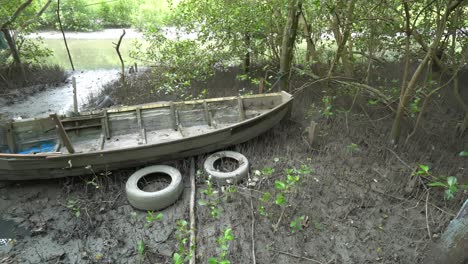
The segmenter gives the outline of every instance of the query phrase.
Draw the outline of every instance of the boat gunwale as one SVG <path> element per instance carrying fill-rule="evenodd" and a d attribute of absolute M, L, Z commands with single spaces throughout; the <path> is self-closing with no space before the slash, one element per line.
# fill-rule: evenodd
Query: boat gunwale
<path fill-rule="evenodd" d="M 200 137 L 223 132 L 230 130 L 238 126 L 255 121 L 278 110 L 292 101 L 294 97 L 288 93 L 283 91 L 276 93 L 272 93 L 261 95 L 241 96 L 241 98 L 256 98 L 268 96 L 286 96 L 286 100 L 276 106 L 268 111 L 246 120 L 238 122 L 226 127 L 214 130 L 210 132 L 169 141 L 129 147 L 115 149 L 91 151 L 84 153 L 49 153 L 27 154 L 22 154 L 0 153 L 0 160 L 7 161 L 30 160 L 41 160 L 45 159 L 48 160 L 64 158 L 89 156 L 92 155 L 101 155 L 121 152 L 154 147 L 156 145 L 164 145 L 184 142 L 185 141 L 193 140 Z M 231 97 L 213 98 L 178 102 L 174 102 L 174 104 L 197 104 L 205 102 L 215 102 L 233 100 L 239 97 L 237 96 L 233 96 Z M 133 111 L 139 106 L 143 109 L 147 109 L 160 108 L 170 106 L 170 103 L 161 103 L 159 104 L 152 104 L 151 107 L 143 108 L 142 105 L 138 105 L 127 107 L 122 111 L 118 111 L 110 112 L 108 108 L 108 113 L 115 113 Z M 92 114 L 94 112 L 88 112 L 88 114 Z M 117 108 L 111 109 L 116 111 Z"/>

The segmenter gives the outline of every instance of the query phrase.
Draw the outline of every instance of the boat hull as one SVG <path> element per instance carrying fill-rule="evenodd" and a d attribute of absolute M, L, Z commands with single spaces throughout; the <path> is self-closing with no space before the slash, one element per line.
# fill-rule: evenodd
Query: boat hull
<path fill-rule="evenodd" d="M 19 180 L 48 179 L 89 174 L 93 172 L 110 171 L 124 168 L 140 166 L 158 162 L 177 159 L 214 151 L 247 141 L 267 131 L 277 124 L 290 113 L 292 105 L 292 96 L 290 99 L 266 113 L 254 118 L 205 134 L 157 144 L 151 144 L 121 149 L 96 152 L 61 155 L 33 156 L 17 158 L 0 158 L 0 180 Z"/>

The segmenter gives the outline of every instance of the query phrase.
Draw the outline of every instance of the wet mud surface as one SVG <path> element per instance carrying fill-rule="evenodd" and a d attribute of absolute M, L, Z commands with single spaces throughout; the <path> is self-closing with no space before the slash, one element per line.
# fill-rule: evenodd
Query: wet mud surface
<path fill-rule="evenodd" d="M 433 115 L 410 141 L 397 148 L 390 147 L 388 141 L 392 118 L 391 112 L 384 108 L 366 105 L 366 98 L 355 100 L 351 97 L 337 97 L 334 106 L 335 115 L 330 119 L 318 116 L 322 88 L 296 97 L 292 117 L 260 137 L 232 148 L 247 156 L 251 165 L 248 179 L 233 189 L 215 187 L 209 192 L 208 177 L 201 171 L 197 175 L 197 240 L 196 257 L 198 263 L 207 263 L 210 257 L 221 258 L 223 251 L 218 240 L 227 229 L 232 229 L 233 240 L 229 240 L 225 258 L 232 263 L 253 263 L 252 249 L 254 245 L 256 263 L 421 263 L 431 241 L 437 241 L 468 195 L 462 191 L 458 192 L 454 200 L 444 201 L 442 189 L 431 189 L 428 195 L 422 178 L 415 182 L 412 175 L 420 163 L 429 164 L 434 175 L 454 175 L 462 182 L 467 181 L 466 158 L 457 156 L 460 151 L 468 148 L 468 137 L 456 137 L 450 130 L 456 126 L 457 118 Z M 182 197 L 173 205 L 153 215 L 162 214 L 162 218 L 149 220 L 149 213 L 131 208 L 125 196 L 125 182 L 137 168 L 100 174 L 55 180 L 23 182 L 0 182 L 0 221 L 15 222 L 15 228 L 27 231 L 22 233 L 12 233 L 10 228 L 0 228 L 0 238 L 8 239 L 8 245 L 0 246 L 0 263 L 173 263 L 173 253 L 182 254 L 187 249 L 180 220 L 189 221 L 189 160 L 180 160 L 167 164 L 177 167 L 184 177 L 185 190 Z M 314 145 L 308 144 L 306 126 L 312 118 L 318 123 L 318 136 Z M 288 174 L 299 176 L 297 183 L 283 192 L 277 186 L 277 181 L 288 182 Z M 196 169 L 201 170 L 206 156 L 197 156 Z M 283 193 L 284 201 L 280 206 L 275 201 Z M 264 197 L 266 192 L 271 193 L 269 200 Z"/>

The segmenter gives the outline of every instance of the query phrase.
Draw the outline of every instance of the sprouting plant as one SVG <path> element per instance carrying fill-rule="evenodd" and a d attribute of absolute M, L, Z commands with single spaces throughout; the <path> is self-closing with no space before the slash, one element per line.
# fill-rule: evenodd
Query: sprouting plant
<path fill-rule="evenodd" d="M 370 99 L 369 101 L 368 99 L 368 105 L 373 106 L 377 105 L 379 101 L 379 99 L 375 99 L 375 100 Z"/>
<path fill-rule="evenodd" d="M 275 180 L 275 190 L 277 191 L 273 203 L 282 207 L 286 206 L 288 199 L 288 195 L 294 191 L 294 187 L 297 186 L 301 179 L 301 175 L 309 174 L 313 171 L 309 166 L 305 165 L 301 165 L 301 167 L 297 169 L 285 169 L 284 173 L 286 176 L 284 180 Z M 270 201 L 273 195 L 269 192 L 264 192 L 260 199 L 262 204 L 259 209 L 260 215 L 264 216 L 268 216 L 268 211 L 267 213 L 266 205 L 270 204 Z"/>
<path fill-rule="evenodd" d="M 206 200 L 200 200 L 199 199 L 198 204 L 202 206 L 208 206 L 210 210 L 210 215 L 214 218 L 218 218 L 220 213 L 218 208 L 219 200 L 221 199 L 215 199 L 214 195 L 218 193 L 218 192 L 214 190 L 213 185 L 211 181 L 211 177 L 208 177 L 207 182 L 206 180 L 207 186 L 207 188 L 201 192 L 206 196 Z M 233 190 L 237 191 L 237 189 L 231 189 L 229 190 Z"/>
<path fill-rule="evenodd" d="M 460 185 L 458 182 L 457 178 L 453 176 L 449 176 L 448 178 L 447 176 L 446 182 L 439 181 L 435 181 L 428 183 L 428 186 L 433 187 L 442 187 L 445 189 L 444 194 L 444 199 L 448 200 L 453 199 L 459 188 L 463 189 L 467 189 L 468 185 Z"/>
<path fill-rule="evenodd" d="M 294 233 L 303 229 L 303 223 L 305 219 L 305 217 L 306 216 L 302 215 L 296 218 L 292 221 L 291 220 L 290 226 L 292 233 Z"/>
<path fill-rule="evenodd" d="M 143 241 L 144 240 L 138 240 L 137 245 L 137 251 L 139 256 L 143 256 L 145 249 L 145 245 Z"/>
<path fill-rule="evenodd" d="M 315 229 L 320 231 L 323 230 L 323 227 L 322 223 L 319 222 L 319 221 L 315 221 L 317 222 L 314 222 L 314 227 Z"/>
<path fill-rule="evenodd" d="M 352 152 L 357 151 L 359 150 L 359 146 L 357 144 L 353 143 L 352 143 L 348 145 L 347 144 L 347 148 Z"/>
<path fill-rule="evenodd" d="M 430 167 L 428 165 L 420 164 L 419 163 L 418 168 L 414 174 L 420 176 L 427 176 L 431 175 L 429 171 L 430 169 Z"/>
<path fill-rule="evenodd" d="M 468 157 L 468 151 L 464 150 L 466 151 L 461 151 L 459 154 L 460 157 Z"/>
<path fill-rule="evenodd" d="M 176 264 L 181 264 L 187 262 L 191 258 L 194 249 L 188 247 L 188 243 L 190 235 L 190 231 L 188 227 L 188 223 L 186 220 L 180 219 L 182 220 L 177 220 L 176 225 L 176 230 L 175 235 L 178 245 L 178 251 L 173 254 L 173 263 Z"/>
<path fill-rule="evenodd" d="M 421 111 L 421 105 L 420 107 L 421 99 L 419 96 L 416 96 L 412 102 L 410 104 L 411 115 L 414 117 L 415 115 Z"/>
<path fill-rule="evenodd" d="M 211 264 L 229 264 L 230 262 L 227 258 L 227 257 L 229 246 L 228 242 L 234 240 L 234 236 L 232 233 L 232 228 L 228 228 L 223 230 L 222 235 L 217 238 L 218 249 L 220 253 L 218 257 L 211 257 L 208 259 L 208 263 Z"/>
<path fill-rule="evenodd" d="M 81 214 L 80 208 L 77 201 L 75 200 L 68 200 L 66 207 L 72 210 L 72 211 L 77 218 L 79 218 Z"/>
<path fill-rule="evenodd" d="M 164 213 L 159 213 L 156 215 L 151 211 L 147 211 L 147 216 L 145 217 L 146 221 L 146 225 L 144 226 L 148 227 L 153 224 L 153 222 L 162 220 L 164 215 L 162 214 Z"/>
<path fill-rule="evenodd" d="M 268 176 L 272 175 L 275 171 L 275 169 L 271 167 L 264 167 L 261 171 L 262 175 L 267 176 Z"/>
<path fill-rule="evenodd" d="M 320 112 L 323 116 L 328 118 L 334 115 L 333 110 L 332 102 L 334 98 L 331 96 L 324 96 L 322 99 L 322 101 L 324 105 L 324 107 Z"/>

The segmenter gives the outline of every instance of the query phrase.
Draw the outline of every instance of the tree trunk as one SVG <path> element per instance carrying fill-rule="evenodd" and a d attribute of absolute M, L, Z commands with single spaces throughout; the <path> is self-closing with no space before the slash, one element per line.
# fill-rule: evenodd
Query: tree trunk
<path fill-rule="evenodd" d="M 316 54 L 316 48 L 313 38 L 312 40 L 311 26 L 307 21 L 305 17 L 304 13 L 302 10 L 301 15 L 304 24 L 303 29 L 304 37 L 306 40 L 307 49 L 305 58 L 306 62 L 310 62 L 315 58 Z"/>
<path fill-rule="evenodd" d="M 10 30 L 6 28 L 3 28 L 2 31 L 7 42 L 15 64 L 19 66 L 20 64 L 21 66 L 21 60 L 17 49 L 16 44 L 10 33 Z"/>
<path fill-rule="evenodd" d="M 250 48 L 251 38 L 249 33 L 245 33 L 244 39 L 246 48 L 247 49 L 246 53 L 244 57 L 244 73 L 247 74 L 250 70 L 251 59 L 251 55 Z"/>
<path fill-rule="evenodd" d="M 290 73 L 293 56 L 293 51 L 297 33 L 297 30 L 300 12 L 301 12 L 302 2 L 301 0 L 289 0 L 288 9 L 289 9 L 288 16 L 284 29 L 281 50 L 280 61 L 279 84 L 281 90 L 289 91 L 289 73 Z"/>
<path fill-rule="evenodd" d="M 345 32 L 341 33 L 339 24 L 337 14 L 335 14 L 333 24 L 335 25 L 333 26 L 334 30 L 333 30 L 338 47 L 334 58 L 330 66 L 327 76 L 331 77 L 333 73 L 334 67 L 338 62 L 341 58 L 344 64 L 348 63 L 348 58 L 343 59 L 344 56 L 348 56 L 348 52 L 346 50 L 346 45 L 349 38 L 351 34 L 351 27 L 354 11 L 356 0 L 350 0 L 348 3 L 346 13 L 347 14 L 345 22 L 344 31 Z M 349 65 L 345 65 L 345 67 L 349 67 Z"/>
<path fill-rule="evenodd" d="M 440 20 L 437 24 L 437 29 L 436 34 L 432 43 L 428 49 L 424 58 L 420 63 L 415 71 L 412 76 L 408 84 L 405 89 L 403 89 L 404 85 L 403 83 L 400 99 L 397 111 L 392 127 L 390 138 L 392 144 L 397 144 L 400 137 L 401 131 L 401 121 L 407 105 L 415 87 L 416 87 L 416 83 L 421 73 L 431 57 L 433 57 L 434 52 L 438 47 L 443 34 L 445 29 L 447 25 L 447 22 L 451 12 L 455 10 L 459 6 L 463 0 L 455 0 L 448 5 L 444 14 Z M 405 12 L 408 12 L 406 15 L 407 22 L 406 22 L 408 30 L 409 10 L 405 1 Z"/>

